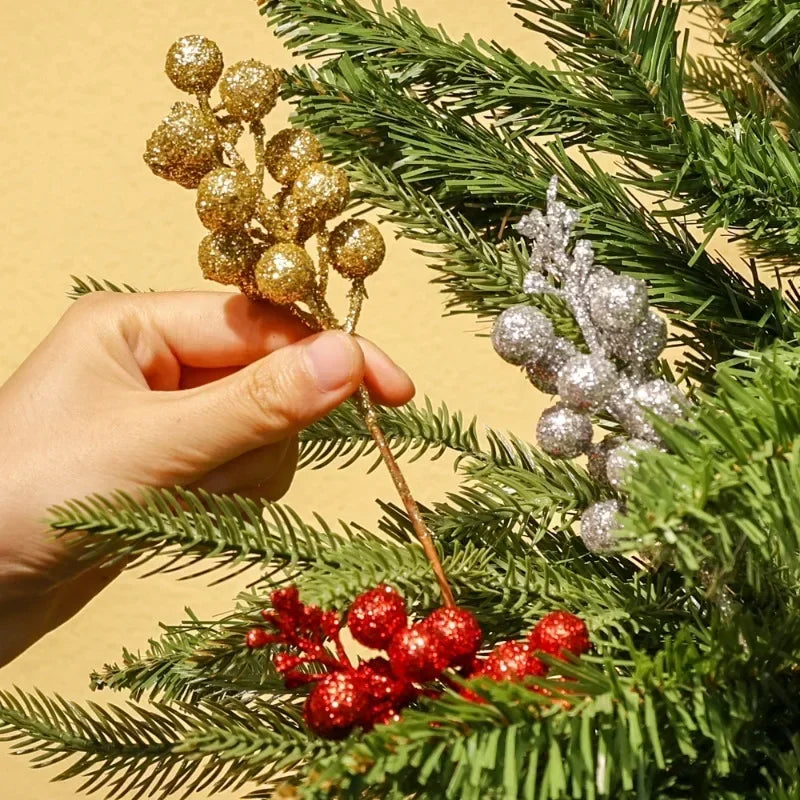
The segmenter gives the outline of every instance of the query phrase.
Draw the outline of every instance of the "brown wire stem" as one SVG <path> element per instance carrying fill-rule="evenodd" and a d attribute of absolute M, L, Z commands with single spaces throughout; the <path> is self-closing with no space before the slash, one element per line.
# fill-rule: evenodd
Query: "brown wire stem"
<path fill-rule="evenodd" d="M 439 585 L 445 607 L 452 607 L 456 605 L 451 587 L 447 578 L 430 532 L 423 518 L 418 505 L 398 464 L 387 442 L 366 388 L 362 383 L 357 394 L 358 403 L 365 423 L 390 474 L 408 515 L 415 533 L 433 570 Z"/>
<path fill-rule="evenodd" d="M 431 534 L 408 484 L 393 454 L 380 425 L 366 386 L 362 383 L 356 394 L 356 405 L 388 471 L 409 517 L 412 527 L 435 574 L 445 607 L 456 607 L 452 590 L 437 551 Z M 329 330 L 334 329 L 342 329 L 325 298 L 316 293 L 307 302 L 312 314 L 320 328 Z"/>

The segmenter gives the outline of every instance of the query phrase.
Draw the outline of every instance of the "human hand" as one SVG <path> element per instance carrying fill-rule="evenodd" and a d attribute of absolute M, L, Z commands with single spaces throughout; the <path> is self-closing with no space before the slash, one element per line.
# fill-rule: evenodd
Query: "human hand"
<path fill-rule="evenodd" d="M 0 459 L 5 471 L 0 497 L 0 666 L 74 614 L 118 574 L 118 568 L 87 566 L 63 540 L 55 539 L 42 522 L 46 509 L 65 500 L 120 489 L 135 493 L 145 487 L 184 486 L 275 500 L 287 490 L 297 465 L 297 433 L 351 396 L 363 380 L 378 403 L 396 406 L 410 400 L 414 389 L 409 377 L 373 344 L 336 331 L 314 335 L 289 312 L 224 292 L 130 294 L 96 293 L 77 301 L 43 342 L 0 390 Z"/>

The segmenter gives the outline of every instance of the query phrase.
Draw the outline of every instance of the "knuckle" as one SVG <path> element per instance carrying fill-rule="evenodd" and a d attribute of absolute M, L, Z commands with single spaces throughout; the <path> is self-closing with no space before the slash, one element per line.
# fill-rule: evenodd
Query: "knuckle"
<path fill-rule="evenodd" d="M 289 430 L 295 428 L 302 418 L 302 413 L 294 399 L 296 394 L 292 377 L 287 369 L 253 369 L 244 383 L 248 401 L 260 417 L 259 426 L 263 433 L 279 430 Z"/>
<path fill-rule="evenodd" d="M 88 320 L 107 322 L 110 317 L 118 318 L 124 315 L 127 309 L 131 308 L 132 296 L 127 296 L 112 292 L 102 291 L 87 293 L 74 301 L 66 316 L 71 319 L 84 323 Z"/>

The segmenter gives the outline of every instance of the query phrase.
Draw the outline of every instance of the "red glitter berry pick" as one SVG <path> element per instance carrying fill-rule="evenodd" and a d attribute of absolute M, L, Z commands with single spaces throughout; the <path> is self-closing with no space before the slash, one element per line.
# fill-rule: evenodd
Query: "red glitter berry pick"
<path fill-rule="evenodd" d="M 407 615 L 405 601 L 399 593 L 388 585 L 382 584 L 358 596 L 351 605 L 347 618 L 347 625 L 354 639 L 364 646 L 380 650 L 386 649 L 396 633 L 407 626 Z"/>
<path fill-rule="evenodd" d="M 507 680 L 519 681 L 529 676 L 544 676 L 547 672 L 547 667 L 538 659 L 533 656 L 529 644 L 523 641 L 511 641 L 498 644 L 486 659 L 480 669 L 473 677 L 487 677 L 497 681 Z"/>
<path fill-rule="evenodd" d="M 470 663 L 474 658 L 480 647 L 482 639 L 482 631 L 474 615 L 467 610 L 455 607 L 443 607 L 432 612 L 424 621 L 422 625 L 435 631 L 441 638 L 443 643 L 442 650 L 449 666 L 454 665 L 462 666 Z"/>
<path fill-rule="evenodd" d="M 535 626 L 529 637 L 529 644 L 534 651 L 540 651 L 556 657 L 562 657 L 564 651 L 578 656 L 588 651 L 591 646 L 587 627 L 584 621 L 569 612 L 556 611 L 548 614 Z"/>
<path fill-rule="evenodd" d="M 396 633 L 388 649 L 388 653 L 393 672 L 399 677 L 411 682 L 422 683 L 438 678 L 447 665 L 447 658 L 444 652 L 442 638 L 432 629 L 427 627 L 421 622 Z"/>
<path fill-rule="evenodd" d="M 353 671 L 335 673 L 327 676 L 316 685 L 309 695 L 304 708 L 304 717 L 309 728 L 319 736 L 329 739 L 340 739 L 346 737 L 364 717 L 369 701 L 369 696 L 364 685 L 364 681 Z"/>

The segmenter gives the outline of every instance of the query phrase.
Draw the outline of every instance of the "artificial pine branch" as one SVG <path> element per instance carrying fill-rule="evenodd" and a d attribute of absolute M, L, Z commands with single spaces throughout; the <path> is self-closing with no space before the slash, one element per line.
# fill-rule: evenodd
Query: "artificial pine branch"
<path fill-rule="evenodd" d="M 481 220 L 480 229 L 494 239 L 504 215 L 519 213 L 543 201 L 550 175 L 558 173 L 565 200 L 585 211 L 578 235 L 593 242 L 599 263 L 650 281 L 652 303 L 668 310 L 692 332 L 686 341 L 701 352 L 706 361 L 698 367 L 701 375 L 710 371 L 714 363 L 759 338 L 791 337 L 792 306 L 775 298 L 759 283 L 751 287 L 725 263 L 716 261 L 702 251 L 685 228 L 667 229 L 589 158 L 588 171 L 556 143 L 543 147 L 488 134 L 480 124 L 468 122 L 441 109 L 430 108 L 400 90 L 376 69 L 341 58 L 334 69 L 313 72 L 300 68 L 291 75 L 291 90 L 299 94 L 298 118 L 315 129 L 341 159 L 364 159 L 385 173 L 394 173 L 393 181 L 424 195 L 431 195 L 434 202 L 468 220 Z M 515 285 L 512 275 L 485 275 L 483 284 L 473 283 L 465 299 L 480 313 L 484 311 L 478 294 L 492 298 L 491 312 L 522 300 L 521 271 Z M 393 204 L 404 200 L 392 191 L 390 178 L 376 186 L 362 170 L 356 170 L 371 203 L 392 209 Z M 387 215 L 413 238 L 434 238 L 437 234 L 412 212 Z M 456 287 L 463 280 L 457 268 L 452 270 Z M 726 337 L 739 339 L 737 344 L 725 342 Z"/>
<path fill-rule="evenodd" d="M 229 497 L 177 488 L 173 490 L 146 490 L 140 500 L 121 491 L 107 497 L 95 496 L 82 500 L 73 500 L 51 509 L 49 524 L 58 533 L 80 533 L 81 556 L 88 560 L 141 565 L 158 556 L 167 556 L 169 561 L 160 563 L 152 572 L 175 571 L 203 562 L 202 574 L 224 567 L 246 568 L 256 566 L 291 570 L 322 557 L 323 551 L 336 549 L 360 534 L 342 524 L 342 533 L 336 533 L 321 520 L 314 526 L 304 523 L 292 509 L 273 503 L 259 503 L 236 496 Z"/>
<path fill-rule="evenodd" d="M 800 371 L 800 354 L 796 348 L 776 347 L 761 354 L 751 354 L 747 360 L 758 366 L 752 376 L 739 365 L 726 365 L 719 368 L 716 396 L 708 397 L 690 422 L 680 428 L 663 431 L 672 452 L 647 455 L 631 477 L 629 509 L 620 543 L 631 548 L 656 545 L 665 547 L 669 558 L 692 581 L 697 581 L 700 568 L 712 571 L 722 586 L 729 584 L 738 592 L 768 601 L 777 596 L 783 603 L 794 602 L 800 583 L 799 507 L 795 489 L 800 478 L 800 414 L 796 400 Z"/>
<path fill-rule="evenodd" d="M 566 0 L 521 0 L 513 4 L 526 14 L 526 22 L 556 45 L 560 69 L 551 71 L 536 65 L 526 68 L 498 45 L 478 47 L 468 39 L 455 44 L 441 31 L 425 26 L 416 14 L 401 9 L 389 14 L 378 5 L 372 12 L 352 9 L 350 0 L 297 0 L 289 3 L 267 3 L 264 7 L 289 45 L 313 58 L 328 58 L 327 66 L 344 74 L 341 64 L 363 38 L 367 68 L 380 73 L 398 91 L 411 88 L 426 105 L 441 99 L 440 109 L 452 115 L 472 116 L 491 109 L 499 114 L 499 125 L 513 141 L 554 134 L 571 144 L 586 142 L 594 148 L 619 155 L 632 163 L 629 179 L 648 190 L 684 199 L 680 214 L 701 212 L 704 229 L 738 228 L 754 252 L 775 261 L 791 264 L 798 235 L 799 196 L 796 189 L 800 166 L 795 144 L 786 143 L 766 119 L 739 119 L 734 127 L 701 122 L 688 116 L 682 94 L 686 54 L 678 50 L 677 3 L 628 0 L 571 3 Z"/>
<path fill-rule="evenodd" d="M 74 703 L 35 694 L 2 692 L 0 696 L 0 738 L 15 743 L 19 753 L 33 754 L 37 766 L 48 766 L 72 759 L 58 778 L 84 777 L 81 790 L 89 792 L 105 789 L 108 798 L 166 797 L 177 794 L 185 797 L 209 787 L 216 793 L 237 788 L 257 778 L 260 784 L 267 784 L 277 775 L 297 769 L 302 763 L 331 749 L 325 743 L 308 739 L 298 713 L 289 706 L 272 707 L 263 702 L 247 705 L 228 699 L 224 704 L 204 703 L 122 707 L 91 704 L 86 708 Z"/>
<path fill-rule="evenodd" d="M 459 412 L 452 414 L 444 404 L 435 409 L 429 398 L 425 398 L 423 407 L 412 402 L 400 408 L 377 408 L 378 418 L 396 457 L 411 453 L 411 462 L 427 454 L 433 461 L 450 451 L 459 454 L 468 453 L 478 455 L 482 452 L 478 437 L 476 419 L 466 424 Z M 300 466 L 320 469 L 340 459 L 344 459 L 338 466 L 343 470 L 360 458 L 375 454 L 375 444 L 353 402 L 348 402 L 300 433 Z M 374 470 L 380 462 L 376 461 L 369 470 Z"/>
<path fill-rule="evenodd" d="M 722 34 L 722 44 L 738 52 L 749 61 L 751 70 L 764 85 L 765 91 L 773 95 L 777 101 L 774 105 L 784 113 L 780 115 L 790 128 L 795 129 L 800 121 L 800 22 L 800 2 L 775 2 L 771 0 L 720 0 L 710 5 L 709 16 L 717 22 Z"/>
<path fill-rule="evenodd" d="M 262 656 L 240 647 L 258 609 L 252 602 L 244 605 L 236 614 L 211 622 L 201 621 L 187 609 L 189 619 L 177 625 L 163 626 L 164 632 L 159 639 L 151 639 L 145 653 L 123 650 L 119 663 L 106 665 L 91 676 L 92 689 L 107 689 L 128 692 L 133 700 L 138 700 L 144 696 L 164 702 L 184 701 L 195 702 L 206 697 L 217 700 L 229 696 L 239 696 L 256 692 L 272 695 L 283 695 L 283 680 L 271 667 L 271 663 Z"/>
<path fill-rule="evenodd" d="M 633 649 L 623 675 L 618 675 L 619 663 L 573 664 L 561 667 L 568 678 L 567 684 L 536 681 L 547 687 L 551 695 L 532 692 L 510 682 L 473 684 L 490 702 L 479 706 L 452 694 L 429 704 L 423 713 L 408 712 L 400 723 L 380 729 L 320 763 L 299 793 L 306 798 L 383 796 L 404 797 L 424 784 L 426 798 L 544 798 L 558 800 L 566 796 L 632 798 L 692 796 L 738 798 L 752 797 L 765 782 L 758 769 L 769 762 L 764 739 L 754 747 L 759 737 L 772 737 L 779 751 L 789 746 L 773 715 L 777 709 L 764 703 L 771 689 L 747 678 L 742 663 L 727 666 L 718 654 L 709 660 L 709 640 L 698 645 L 687 636 L 666 640 L 662 653 L 654 658 Z M 773 774 L 789 777 L 773 764 Z"/>

